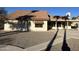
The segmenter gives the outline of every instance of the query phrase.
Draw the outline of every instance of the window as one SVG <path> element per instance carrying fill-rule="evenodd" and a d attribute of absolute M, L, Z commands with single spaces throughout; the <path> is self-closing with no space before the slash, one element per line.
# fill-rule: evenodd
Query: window
<path fill-rule="evenodd" d="M 42 21 L 34 21 L 35 25 L 35 27 L 43 27 L 44 22 Z"/>
<path fill-rule="evenodd" d="M 35 24 L 35 27 L 43 27 L 43 24 Z"/>

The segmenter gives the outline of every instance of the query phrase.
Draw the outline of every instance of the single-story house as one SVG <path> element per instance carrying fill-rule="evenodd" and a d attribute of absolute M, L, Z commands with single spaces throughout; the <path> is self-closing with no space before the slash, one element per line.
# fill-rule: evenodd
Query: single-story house
<path fill-rule="evenodd" d="M 68 17 L 66 16 L 54 16 L 48 15 L 48 12 L 47 11 L 43 11 L 33 10 L 35 11 L 27 10 L 17 10 L 17 11 L 7 15 L 7 18 L 4 25 L 4 31 L 46 31 L 50 29 L 75 29 L 73 28 L 78 29 L 79 29 L 79 16 L 77 17 L 73 17 L 72 19 L 68 19 Z"/>
<path fill-rule="evenodd" d="M 48 14 L 48 12 L 46 11 L 37 11 L 23 10 L 17 10 L 16 12 L 12 13 L 7 16 L 7 20 L 5 22 L 4 27 L 4 31 L 47 31 L 48 27 L 48 24 L 47 23 L 49 19 Z"/>

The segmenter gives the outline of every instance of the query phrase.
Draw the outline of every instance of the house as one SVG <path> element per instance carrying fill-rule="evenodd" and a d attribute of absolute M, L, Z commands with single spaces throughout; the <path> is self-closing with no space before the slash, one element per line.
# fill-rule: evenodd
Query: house
<path fill-rule="evenodd" d="M 34 11 L 30 10 L 17 10 L 17 11 L 12 13 L 8 15 L 7 14 L 7 18 L 4 25 L 4 31 L 46 31 L 50 29 L 79 29 L 79 16 L 71 18 L 69 17 L 71 16 L 60 16 L 56 15 L 54 16 L 48 15 L 48 12 L 47 11 L 43 11 L 33 10 Z"/>
<path fill-rule="evenodd" d="M 37 11 L 23 10 L 17 10 L 16 12 L 12 13 L 7 16 L 7 20 L 5 22 L 4 27 L 4 31 L 47 31 L 48 26 L 47 21 L 49 20 L 48 13 L 47 11 Z"/>

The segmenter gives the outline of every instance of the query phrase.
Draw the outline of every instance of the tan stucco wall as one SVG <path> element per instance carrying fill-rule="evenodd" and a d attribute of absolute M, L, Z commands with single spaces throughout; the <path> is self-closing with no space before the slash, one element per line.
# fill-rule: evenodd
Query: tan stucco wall
<path fill-rule="evenodd" d="M 11 26 L 11 24 L 7 23 L 10 22 L 17 23 L 19 21 L 15 20 L 8 20 L 9 21 L 4 24 L 4 31 L 16 31 L 17 29 L 16 28 L 12 29 Z"/>
<path fill-rule="evenodd" d="M 4 31 L 12 31 L 11 27 L 10 29 L 10 24 L 6 23 L 4 25 Z"/>
<path fill-rule="evenodd" d="M 10 22 L 14 22 L 15 23 L 19 21 L 17 20 L 7 20 Z"/>
<path fill-rule="evenodd" d="M 30 21 L 31 23 L 30 30 L 33 31 L 47 31 L 47 21 L 44 21 L 43 27 L 38 27 L 40 28 L 36 27 L 35 28 L 35 24 L 34 21 Z"/>
<path fill-rule="evenodd" d="M 41 28 L 37 28 L 35 27 L 35 23 L 33 21 L 29 21 L 31 22 L 31 25 L 29 29 L 32 31 L 47 31 L 47 21 L 44 21 L 43 27 Z M 4 26 L 4 31 L 16 31 L 17 29 L 16 28 L 12 29 L 11 26 L 11 24 L 7 23 L 5 23 Z M 17 23 L 19 21 L 15 20 L 9 20 L 9 22 Z M 18 28 L 18 30 L 19 30 L 19 29 Z"/>
<path fill-rule="evenodd" d="M 27 31 L 27 28 L 24 28 L 21 30 L 21 28 L 16 28 L 19 27 L 16 25 L 16 27 L 13 28 L 11 28 L 12 24 L 9 23 L 8 22 L 16 23 L 17 24 L 18 23 L 18 20 L 8 20 L 9 21 L 4 24 L 4 31 L 17 31 L 17 30 L 21 30 L 21 31 Z M 25 25 L 27 27 L 27 24 Z M 27 22 L 26 22 L 27 23 Z"/>

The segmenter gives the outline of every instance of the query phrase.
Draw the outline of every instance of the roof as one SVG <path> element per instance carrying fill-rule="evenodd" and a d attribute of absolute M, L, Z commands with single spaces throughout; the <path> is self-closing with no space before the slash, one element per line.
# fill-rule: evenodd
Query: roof
<path fill-rule="evenodd" d="M 39 12 L 34 12 L 29 15 L 31 15 L 35 16 L 30 19 L 34 20 L 38 20 L 36 21 L 41 20 L 39 21 L 44 20 L 49 20 L 48 13 L 47 11 L 37 11 Z"/>
<path fill-rule="evenodd" d="M 50 21 L 63 21 L 68 18 L 66 17 L 68 16 L 50 16 Z"/>
<path fill-rule="evenodd" d="M 16 12 L 12 13 L 7 16 L 8 19 L 15 19 L 21 16 L 27 15 L 32 12 L 29 10 L 17 10 Z"/>
<path fill-rule="evenodd" d="M 24 10 L 19 10 L 15 12 L 10 14 L 7 16 L 9 20 L 10 18 L 12 20 L 22 16 L 26 17 L 26 15 L 29 16 L 34 16 L 30 18 L 32 19 L 30 20 L 35 20 L 36 21 L 41 20 L 39 21 L 44 20 L 49 20 L 48 13 L 47 11 L 36 11 Z"/>

